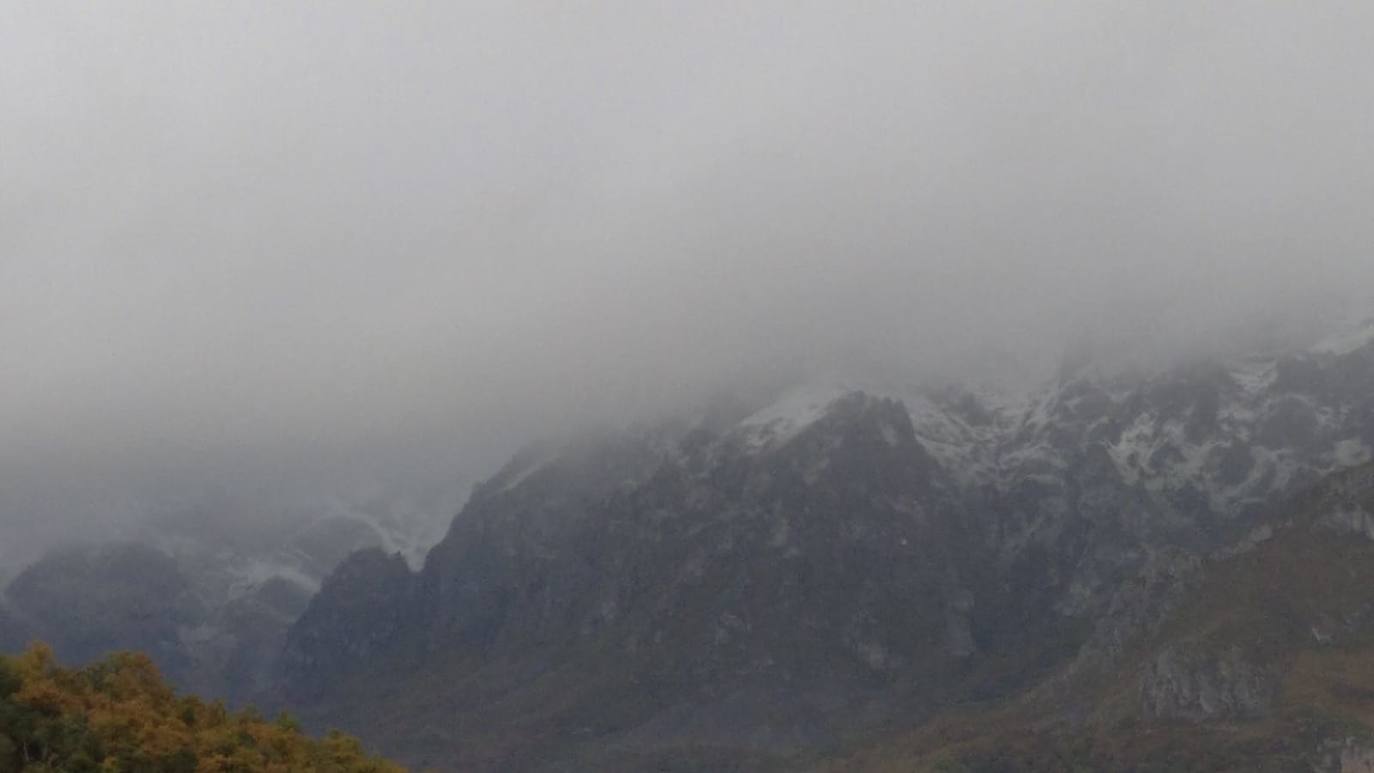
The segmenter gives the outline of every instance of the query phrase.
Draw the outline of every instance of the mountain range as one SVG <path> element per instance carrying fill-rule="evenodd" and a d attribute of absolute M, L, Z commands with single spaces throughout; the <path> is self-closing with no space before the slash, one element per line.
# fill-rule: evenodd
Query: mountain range
<path fill-rule="evenodd" d="M 1272 672 L 1242 656 L 1207 654 L 1171 637 L 1149 643 L 1209 596 L 1226 561 L 1284 531 L 1285 518 L 1331 520 L 1304 503 L 1326 487 L 1359 487 L 1340 474 L 1369 462 L 1374 430 L 1374 327 L 1367 325 L 1310 349 L 1223 360 L 1199 360 L 1152 372 L 1106 372 L 1089 364 L 1064 369 L 1049 388 L 1014 402 L 954 387 L 883 390 L 824 385 L 788 391 L 766 406 L 577 439 L 563 448 L 523 453 L 477 490 L 418 572 L 378 551 L 355 554 L 334 573 L 289 632 L 280 668 L 282 698 L 313 721 L 367 733 L 393 755 L 459 770 L 791 769 L 838 756 L 909 727 L 937 727 L 956 707 L 1037 705 L 1035 716 L 1074 727 L 1102 717 L 1096 684 L 1122 679 L 1141 722 L 1199 722 L 1266 717 L 1282 703 Z M 1314 738 L 1295 755 L 1314 760 L 1346 737 Z M 1299 539 L 1276 539 L 1261 552 L 1315 548 Z M 1359 529 L 1346 529 L 1336 542 L 1368 540 Z M 1263 597 L 1253 615 L 1267 622 Z"/>
<path fill-rule="evenodd" d="M 11 581 L 0 617 L 0 643 L 11 647 L 17 631 L 36 632 L 82 659 L 110 646 L 140 646 L 185 681 L 290 709 L 313 727 L 338 726 L 415 766 L 467 771 L 816 770 L 1374 770 L 1374 649 L 1370 648 L 1374 527 L 1374 325 L 1366 323 L 1313 347 L 1189 361 L 1147 371 L 1069 363 L 1043 389 L 1011 399 L 967 387 L 814 382 L 759 400 L 726 400 L 696 416 L 595 432 L 525 450 L 480 486 L 421 564 L 382 540 L 329 540 L 336 549 L 293 585 L 277 572 L 206 605 L 205 565 L 165 544 L 108 546 L 51 554 Z M 124 631 L 111 610 L 133 610 L 137 624 Z"/>

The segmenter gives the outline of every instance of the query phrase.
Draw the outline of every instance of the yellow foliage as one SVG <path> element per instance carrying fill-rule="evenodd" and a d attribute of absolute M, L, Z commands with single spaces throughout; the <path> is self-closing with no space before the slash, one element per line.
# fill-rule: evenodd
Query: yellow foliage
<path fill-rule="evenodd" d="M 367 755 L 356 740 L 333 732 L 321 740 L 310 739 L 288 715 L 269 723 L 251 711 L 231 713 L 219 702 L 207 703 L 193 697 L 179 697 L 164 683 L 151 660 L 138 653 L 119 653 L 86 668 L 71 670 L 58 666 L 50 649 L 40 643 L 14 658 L 0 658 L 0 771 L 66 770 L 117 773 L 130 770 L 173 773 L 401 773 L 401 767 Z"/>

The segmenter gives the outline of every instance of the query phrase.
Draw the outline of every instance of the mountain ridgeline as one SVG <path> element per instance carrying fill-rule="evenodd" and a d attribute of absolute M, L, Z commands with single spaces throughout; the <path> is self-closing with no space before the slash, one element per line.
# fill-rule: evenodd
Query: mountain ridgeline
<path fill-rule="evenodd" d="M 798 389 L 757 410 L 584 437 L 559 448 L 526 451 L 478 489 L 419 571 L 377 549 L 356 553 L 339 565 L 285 636 L 276 697 L 313 724 L 344 726 L 408 762 L 454 770 L 563 770 L 970 769 L 1262 769 L 1367 770 L 1374 690 L 1342 688 L 1338 669 L 1359 670 L 1374 591 L 1358 581 L 1374 568 L 1368 464 L 1374 443 L 1374 336 L 1366 329 L 1307 351 L 1186 365 L 1147 374 L 1069 370 L 1033 399 L 1006 404 L 963 389 Z"/>
<path fill-rule="evenodd" d="M 156 515 L 124 539 L 107 542 L 76 542 L 55 547 L 14 576 L 0 594 L 0 651 L 16 652 L 33 639 L 48 643 L 62 662 L 87 663 L 113 651 L 131 649 L 147 653 L 175 687 L 241 704 L 262 699 L 274 683 L 275 666 L 287 628 L 296 620 L 327 574 L 351 553 L 368 546 L 408 547 L 395 519 L 382 512 L 338 511 L 336 506 L 309 513 L 253 512 L 247 502 L 219 501 L 186 511 Z"/>

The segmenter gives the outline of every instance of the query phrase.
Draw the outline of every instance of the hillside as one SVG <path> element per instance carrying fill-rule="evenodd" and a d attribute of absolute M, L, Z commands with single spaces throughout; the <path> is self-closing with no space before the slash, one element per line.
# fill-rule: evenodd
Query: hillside
<path fill-rule="evenodd" d="M 287 715 L 268 722 L 252 711 L 228 712 L 222 703 L 178 695 L 164 683 L 148 657 L 134 653 L 119 653 L 75 671 L 57 666 L 45 645 L 35 645 L 18 657 L 0 657 L 0 771 L 7 773 L 134 771 L 152 773 L 205 773 L 237 771 L 276 771 L 280 773 L 400 773 L 400 767 L 365 754 L 355 739 L 334 732 L 317 741 L 305 736 Z"/>
<path fill-rule="evenodd" d="M 984 772 L 1088 770 L 1157 771 L 1366 771 L 1374 769 L 1374 519 L 1374 464 L 1335 475 L 1274 510 L 1249 538 L 1200 562 L 1191 590 L 1172 612 L 1109 669 L 1071 669 L 1025 695 L 988 705 L 967 705 L 921 728 L 868 743 L 866 748 L 816 768 L 827 773 L 927 770 Z"/>

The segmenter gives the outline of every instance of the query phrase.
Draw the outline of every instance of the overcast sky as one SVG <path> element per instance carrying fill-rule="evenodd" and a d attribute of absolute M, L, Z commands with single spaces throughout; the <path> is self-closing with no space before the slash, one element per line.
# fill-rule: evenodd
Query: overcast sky
<path fill-rule="evenodd" d="M 577 419 L 660 408 L 752 374 L 891 370 L 924 378 L 1015 362 L 1034 370 L 1083 335 L 1174 351 L 1231 335 L 1266 312 L 1294 316 L 1335 307 L 1374 285 L 1374 6 L 1367 2 L 1055 2 L 3 3 L 0 17 L 0 530 L 61 517 L 65 526 L 138 509 L 161 492 L 211 486 L 269 489 L 334 485 L 467 486 L 524 439 Z"/>

